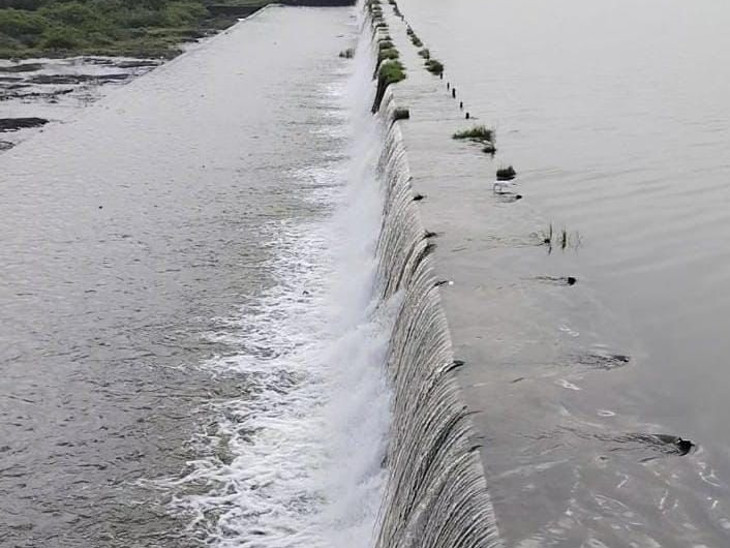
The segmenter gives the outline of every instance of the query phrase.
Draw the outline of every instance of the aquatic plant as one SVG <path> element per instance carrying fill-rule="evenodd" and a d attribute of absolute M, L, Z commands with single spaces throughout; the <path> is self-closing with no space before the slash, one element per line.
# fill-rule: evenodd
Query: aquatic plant
<path fill-rule="evenodd" d="M 418 55 L 427 60 L 430 59 L 430 53 L 429 49 L 425 48 L 422 49 L 418 51 Z"/>
<path fill-rule="evenodd" d="M 562 250 L 565 250 L 570 247 L 577 250 L 582 244 L 582 239 L 579 232 L 569 233 L 565 227 L 561 228 L 559 232 L 554 230 L 552 223 L 550 223 L 547 229 L 540 232 L 539 236 L 540 240 L 540 245 L 547 245 L 550 253 L 553 247 L 558 247 Z"/>
<path fill-rule="evenodd" d="M 550 223 L 547 230 L 542 231 L 540 235 L 543 245 L 551 246 L 553 241 L 554 232 L 552 223 Z"/>
<path fill-rule="evenodd" d="M 412 36 L 411 37 L 411 42 L 412 42 L 414 46 L 419 48 L 423 47 L 423 43 L 418 36 L 414 35 Z"/>
<path fill-rule="evenodd" d="M 396 108 L 393 113 L 393 121 L 403 120 L 411 118 L 410 117 L 410 113 L 408 108 Z"/>
<path fill-rule="evenodd" d="M 435 59 L 428 58 L 425 63 L 426 70 L 433 74 L 438 75 L 442 75 L 444 71 L 444 65 L 439 61 Z"/>
<path fill-rule="evenodd" d="M 494 131 L 483 125 L 476 125 L 469 129 L 459 131 L 453 134 L 453 139 L 466 139 L 478 142 L 487 142 L 485 141 L 493 142 L 494 138 Z"/>

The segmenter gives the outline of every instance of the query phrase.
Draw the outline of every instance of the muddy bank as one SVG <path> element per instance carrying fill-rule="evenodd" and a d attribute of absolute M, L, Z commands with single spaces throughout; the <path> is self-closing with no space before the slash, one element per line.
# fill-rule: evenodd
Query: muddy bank
<path fill-rule="evenodd" d="M 123 85 L 161 64 L 161 59 L 135 58 L 91 57 L 85 56 L 65 59 L 36 59 L 28 61 L 16 61 L 0 60 L 0 131 L 4 136 L 0 148 L 0 152 L 7 150 L 28 137 L 51 120 L 65 120 L 77 111 L 95 102 L 106 94 L 106 89 L 110 86 Z"/>
<path fill-rule="evenodd" d="M 47 119 L 34 117 L 29 117 L 27 118 L 0 118 L 0 132 L 16 131 L 22 129 L 41 127 L 49 122 Z"/>

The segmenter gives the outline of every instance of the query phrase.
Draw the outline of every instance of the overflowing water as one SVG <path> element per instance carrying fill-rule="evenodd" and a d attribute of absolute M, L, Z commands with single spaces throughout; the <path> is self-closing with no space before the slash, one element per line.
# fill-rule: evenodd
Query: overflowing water
<path fill-rule="evenodd" d="M 383 458 L 389 417 L 389 393 L 383 364 L 394 310 L 378 298 L 375 247 L 381 223 L 383 192 L 375 177 L 381 130 L 369 111 L 373 57 L 366 40 L 354 62 L 338 58 L 338 53 L 356 42 L 360 27 L 352 10 L 288 10 L 277 8 L 267 10 L 93 106 L 77 119 L 51 128 L 5 153 L 2 160 L 3 209 L 2 360 L 1 546 L 119 546 L 367 546 L 373 534 L 384 482 Z"/>
<path fill-rule="evenodd" d="M 730 11 L 709 0 L 692 8 L 678 2 L 619 3 L 624 18 L 612 18 L 616 7 L 575 1 L 403 2 L 381 6 L 409 77 L 386 92 L 379 112 L 372 116 L 375 42 L 362 8 L 295 9 L 272 6 L 83 110 L 69 108 L 78 88 L 43 87 L 64 124 L 51 124 L 13 141 L 0 156 L 0 547 L 498 548 L 500 546 L 724 546 L 729 543 L 730 434 L 725 417 L 727 27 Z M 466 117 L 496 128 L 498 154 L 454 140 Z M 21 70 L 4 84 L 65 87 L 62 80 L 45 81 L 49 65 Z M 426 72 L 407 25 L 447 67 L 444 81 Z M 492 193 L 494 169 L 514 164 L 519 175 L 507 194 Z M 6 117 L 27 116 L 33 107 L 20 96 L 4 103 Z M 410 108 L 410 120 L 392 123 L 396 106 Z"/>

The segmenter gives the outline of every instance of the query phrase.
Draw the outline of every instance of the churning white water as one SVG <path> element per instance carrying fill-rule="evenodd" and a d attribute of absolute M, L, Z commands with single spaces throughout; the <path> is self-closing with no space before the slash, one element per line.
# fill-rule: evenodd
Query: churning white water
<path fill-rule="evenodd" d="M 235 317 L 219 320 L 220 328 L 209 336 L 241 349 L 236 355 L 221 356 L 204 365 L 212 374 L 244 379 L 247 389 L 240 396 L 211 403 L 215 418 L 193 441 L 201 458 L 191 462 L 184 476 L 163 482 L 177 494 L 172 505 L 192 516 L 191 533 L 215 547 L 251 546 L 272 547 L 365 547 L 371 545 L 385 477 L 382 465 L 389 422 L 389 393 L 384 365 L 393 314 L 391 308 L 378 303 L 375 251 L 381 220 L 383 193 L 374 171 L 383 141 L 381 128 L 368 110 L 372 88 L 372 54 L 369 44 L 361 42 L 353 63 L 338 81 L 321 86 L 321 105 L 337 122 L 323 129 L 347 140 L 346 150 L 332 152 L 319 164 L 295 170 L 293 177 L 309 190 L 311 203 L 326 204 L 327 216 L 304 220 L 276 221 L 270 243 L 277 251 L 269 266 L 278 283 Z"/>

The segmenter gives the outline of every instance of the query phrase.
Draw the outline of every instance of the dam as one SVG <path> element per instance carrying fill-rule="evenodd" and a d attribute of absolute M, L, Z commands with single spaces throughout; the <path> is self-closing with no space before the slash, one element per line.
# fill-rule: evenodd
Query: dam
<path fill-rule="evenodd" d="M 493 192 L 496 170 L 511 165 L 512 128 L 497 124 L 477 97 L 439 29 L 436 5 L 391 1 L 330 8 L 267 6 L 201 46 L 115 90 L 73 118 L 47 127 L 0 156 L 2 234 L 0 431 L 0 547 L 71 546 L 119 547 L 524 548 L 538 547 L 724 546 L 730 534 L 724 453 L 685 422 L 644 420 L 632 397 L 649 399 L 634 372 L 648 358 L 640 342 L 592 281 L 590 239 L 548 217 L 516 162 L 517 177 L 507 193 Z M 382 65 L 398 60 L 404 76 L 383 84 Z M 488 141 L 453 137 L 482 125 L 491 132 Z"/>

